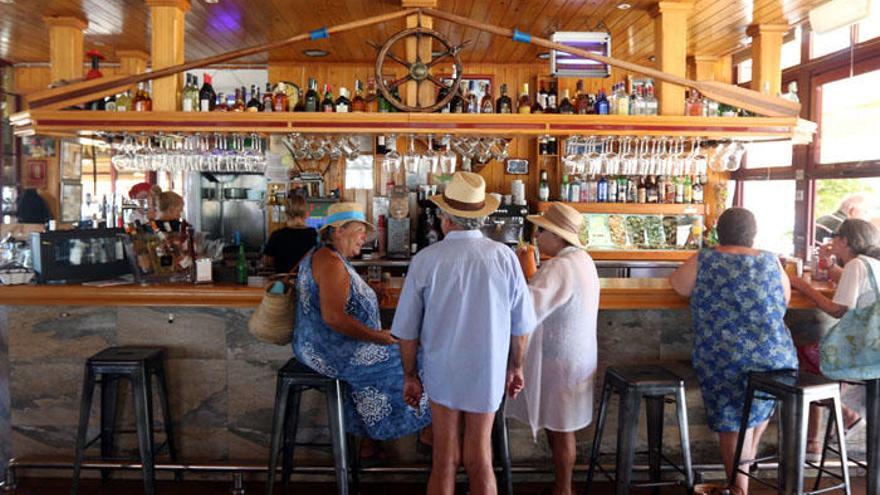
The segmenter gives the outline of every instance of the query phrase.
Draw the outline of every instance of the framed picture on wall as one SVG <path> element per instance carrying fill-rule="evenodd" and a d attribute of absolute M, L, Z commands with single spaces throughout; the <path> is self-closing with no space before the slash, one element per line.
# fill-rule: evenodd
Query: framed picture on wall
<path fill-rule="evenodd" d="M 49 159 L 45 158 L 24 158 L 24 169 L 23 178 L 25 187 L 39 189 L 47 187 L 47 176 Z"/>
<path fill-rule="evenodd" d="M 62 181 L 60 193 L 61 199 L 60 221 L 64 223 L 80 222 L 82 213 L 82 184 L 79 182 Z"/>
<path fill-rule="evenodd" d="M 506 163 L 506 173 L 516 175 L 527 175 L 529 172 L 529 164 L 528 160 L 524 159 L 508 159 Z"/>
<path fill-rule="evenodd" d="M 54 138 L 51 138 L 39 136 L 28 136 L 22 138 L 22 154 L 27 157 L 39 158 L 46 157 L 55 157 L 55 152 L 56 142 Z"/>
<path fill-rule="evenodd" d="M 61 175 L 62 180 L 80 181 L 82 170 L 82 148 L 81 144 L 65 141 L 61 143 L 60 163 Z"/>

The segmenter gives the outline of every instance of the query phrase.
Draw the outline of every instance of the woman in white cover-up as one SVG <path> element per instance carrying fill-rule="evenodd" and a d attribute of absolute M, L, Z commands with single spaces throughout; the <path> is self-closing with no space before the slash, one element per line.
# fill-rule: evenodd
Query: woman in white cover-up
<path fill-rule="evenodd" d="M 506 415 L 529 424 L 534 435 L 541 429 L 545 429 L 552 449 L 555 473 L 554 495 L 567 495 L 571 493 L 572 472 L 576 455 L 574 432 L 589 425 L 592 421 L 594 380 L 597 367 L 597 351 L 596 330 L 599 299 L 599 280 L 594 262 L 584 249 L 579 237 L 583 216 L 567 205 L 555 202 L 543 216 L 527 217 L 539 228 L 538 245 L 541 252 L 554 257 L 544 263 L 528 284 L 539 323 L 529 341 L 524 362 L 525 387 L 517 398 L 507 403 Z"/>

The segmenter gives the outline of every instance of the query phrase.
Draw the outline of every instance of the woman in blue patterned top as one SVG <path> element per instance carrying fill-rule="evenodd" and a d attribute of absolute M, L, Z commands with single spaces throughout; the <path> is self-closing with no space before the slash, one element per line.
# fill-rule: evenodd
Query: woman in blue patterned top
<path fill-rule="evenodd" d="M 730 208 L 719 217 L 717 227 L 719 244 L 716 248 L 703 250 L 689 259 L 670 278 L 672 286 L 680 295 L 689 296 L 694 334 L 693 365 L 701 387 L 709 427 L 718 433 L 722 459 L 728 473 L 732 472 L 732 465 L 743 411 L 748 372 L 781 369 L 797 369 L 796 351 L 789 332 L 783 321 L 790 295 L 789 281 L 776 255 L 751 248 L 757 229 L 752 212 L 742 208 Z M 742 453 L 742 459 L 754 459 L 762 435 L 773 411 L 773 403 L 768 401 L 754 401 L 752 407 Z M 735 492 L 746 494 L 748 489 L 748 477 L 740 475 L 729 483 Z"/>
<path fill-rule="evenodd" d="M 366 222 L 360 205 L 353 203 L 336 203 L 329 208 L 325 226 L 321 230 L 323 244 L 308 253 L 300 263 L 297 281 L 297 305 L 296 322 L 293 334 L 293 350 L 297 359 L 321 374 L 343 380 L 346 384 L 344 411 L 347 432 L 377 440 L 392 439 L 418 431 L 432 423 L 426 395 L 422 397 L 417 409 L 403 403 L 403 376 L 399 346 L 390 332 L 381 329 L 378 300 L 375 293 L 355 271 L 347 259 L 358 254 L 372 226 Z"/>

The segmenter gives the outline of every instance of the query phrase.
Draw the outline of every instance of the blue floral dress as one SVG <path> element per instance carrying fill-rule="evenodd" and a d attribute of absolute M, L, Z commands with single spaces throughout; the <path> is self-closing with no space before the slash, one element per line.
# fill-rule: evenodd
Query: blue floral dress
<path fill-rule="evenodd" d="M 781 369 L 798 369 L 796 351 L 790 335 L 783 321 L 786 308 L 778 264 L 773 254 L 762 251 L 758 256 L 722 253 L 714 250 L 704 250 L 699 253 L 696 283 L 690 302 L 695 339 L 693 353 L 693 363 L 702 391 L 709 427 L 716 432 L 737 432 L 740 427 L 749 371 L 763 371 Z M 768 419 L 774 410 L 771 401 L 754 400 L 748 426 L 753 427 Z"/>
<path fill-rule="evenodd" d="M 403 403 L 403 374 L 399 345 L 380 345 L 354 339 L 329 328 L 324 322 L 320 311 L 319 289 L 313 277 L 312 258 L 316 250 L 311 250 L 300 263 L 297 281 L 297 297 L 296 322 L 293 334 L 293 351 L 297 359 L 321 374 L 340 379 L 348 384 L 344 393 L 344 405 L 346 428 L 350 433 L 379 440 L 391 439 L 415 432 L 431 423 L 431 419 L 427 396 L 423 394 L 418 411 Z M 349 273 L 350 283 L 346 312 L 370 328 L 380 329 L 379 307 L 375 293 L 345 258 L 333 251 L 344 263 Z"/>

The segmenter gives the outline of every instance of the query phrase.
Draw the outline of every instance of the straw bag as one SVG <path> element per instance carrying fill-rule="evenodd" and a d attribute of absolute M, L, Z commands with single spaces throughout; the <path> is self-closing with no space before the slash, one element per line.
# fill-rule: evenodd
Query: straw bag
<path fill-rule="evenodd" d="M 249 332 L 256 338 L 261 341 L 277 345 L 286 345 L 291 342 L 293 329 L 295 322 L 296 297 L 295 284 L 289 280 L 296 278 L 295 272 L 291 272 L 269 286 L 260 303 L 252 315 L 248 323 Z"/>

